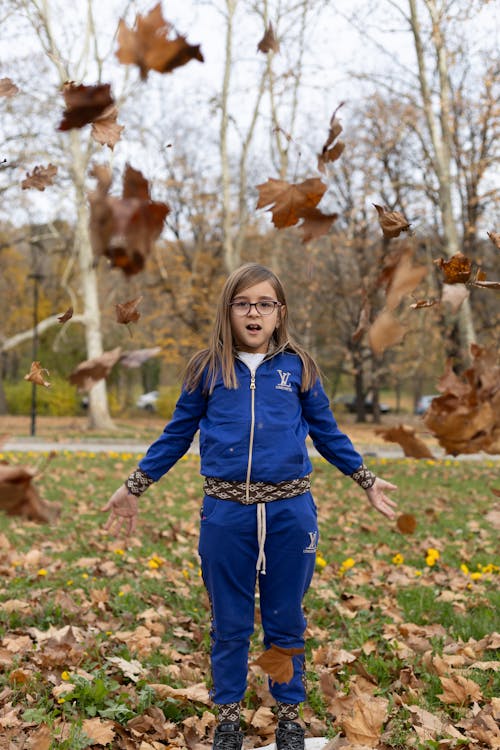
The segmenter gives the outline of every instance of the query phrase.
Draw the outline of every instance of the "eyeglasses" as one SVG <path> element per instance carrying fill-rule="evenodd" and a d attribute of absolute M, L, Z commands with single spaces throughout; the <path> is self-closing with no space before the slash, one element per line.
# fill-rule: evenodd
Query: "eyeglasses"
<path fill-rule="evenodd" d="M 257 313 L 263 316 L 271 315 L 276 309 L 282 306 L 281 302 L 270 300 L 262 300 L 255 303 L 251 303 L 246 301 L 238 301 L 229 303 L 229 304 L 236 316 L 246 316 L 251 310 L 252 306 L 254 307 Z"/>

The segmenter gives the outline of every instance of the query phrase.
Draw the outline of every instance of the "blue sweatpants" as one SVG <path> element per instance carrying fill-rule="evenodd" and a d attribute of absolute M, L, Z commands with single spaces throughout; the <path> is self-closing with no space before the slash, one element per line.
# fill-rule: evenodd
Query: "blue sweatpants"
<path fill-rule="evenodd" d="M 212 610 L 211 636 L 212 640 L 211 660 L 213 684 L 212 697 L 216 704 L 240 702 L 246 691 L 250 637 L 254 629 L 256 570 L 258 551 L 256 506 L 205 496 L 203 501 L 199 547 L 203 579 L 208 592 Z M 265 545 L 266 573 L 258 575 L 261 614 L 265 647 L 303 648 L 306 623 L 302 608 L 302 600 L 310 584 L 314 569 L 318 534 L 316 507 L 311 494 L 307 492 L 299 496 L 267 503 L 265 507 L 267 532 Z M 294 655 L 294 675 L 289 683 L 270 683 L 270 693 L 278 701 L 294 705 L 305 700 L 304 669 L 304 655 Z"/>

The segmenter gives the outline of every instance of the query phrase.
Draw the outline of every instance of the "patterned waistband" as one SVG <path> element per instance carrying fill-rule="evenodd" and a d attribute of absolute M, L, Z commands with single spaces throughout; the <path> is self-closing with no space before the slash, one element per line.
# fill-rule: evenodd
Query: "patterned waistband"
<path fill-rule="evenodd" d="M 275 483 L 257 482 L 250 482 L 247 496 L 247 483 L 243 482 L 224 480 L 213 477 L 206 477 L 204 481 L 204 494 L 223 500 L 229 500 L 245 504 L 267 503 L 276 500 L 290 498 L 304 493 L 310 490 L 311 483 L 309 475 L 304 477 Z"/>

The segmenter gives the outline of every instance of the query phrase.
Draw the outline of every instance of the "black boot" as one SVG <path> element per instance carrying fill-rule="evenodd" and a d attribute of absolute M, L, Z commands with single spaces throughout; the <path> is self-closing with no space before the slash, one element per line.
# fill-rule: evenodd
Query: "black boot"
<path fill-rule="evenodd" d="M 277 750 L 304 750 L 305 746 L 305 730 L 296 721 L 287 721 L 279 720 L 276 732 L 276 742 Z"/>
<path fill-rule="evenodd" d="M 213 750 L 241 750 L 244 736 L 239 727 L 239 724 L 227 721 L 217 725 L 215 729 L 213 744 Z"/>

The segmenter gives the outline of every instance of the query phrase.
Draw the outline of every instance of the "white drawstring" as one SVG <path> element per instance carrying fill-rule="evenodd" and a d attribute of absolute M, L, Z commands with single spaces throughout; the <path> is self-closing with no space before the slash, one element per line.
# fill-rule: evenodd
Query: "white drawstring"
<path fill-rule="evenodd" d="M 264 575 L 266 574 L 266 559 L 264 549 L 266 538 L 266 503 L 261 503 L 256 503 L 257 509 L 257 535 L 259 548 L 259 552 L 256 567 L 257 572 L 259 572 Z"/>

